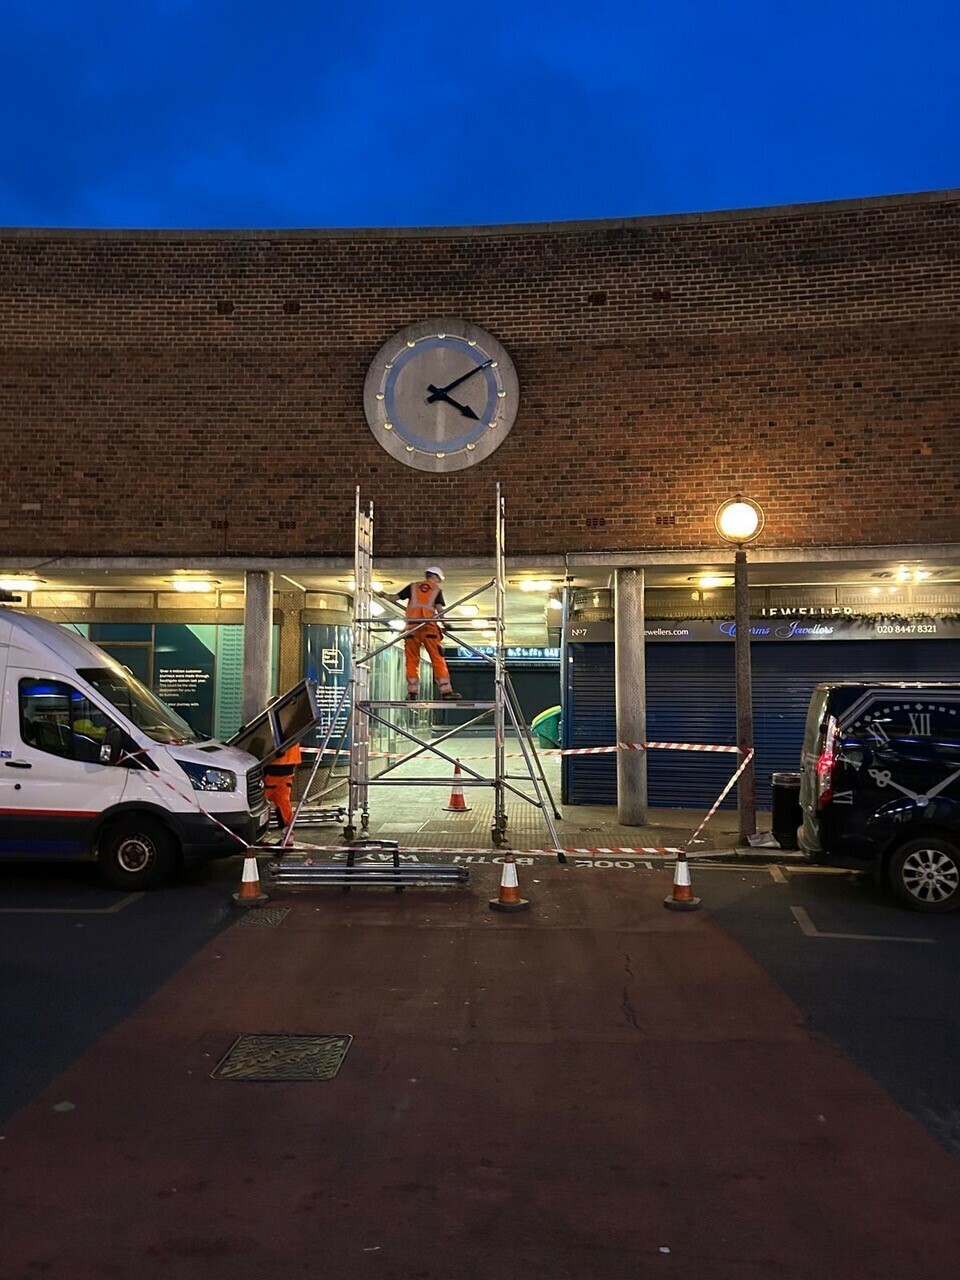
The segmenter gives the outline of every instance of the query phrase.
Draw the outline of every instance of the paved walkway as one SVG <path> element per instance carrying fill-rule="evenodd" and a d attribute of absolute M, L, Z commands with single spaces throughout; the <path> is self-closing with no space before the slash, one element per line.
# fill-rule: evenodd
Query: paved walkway
<path fill-rule="evenodd" d="M 439 1280 L 683 1277 L 687 1280 L 825 1280 L 943 1280 L 956 1274 L 960 1245 L 960 1165 L 830 1044 L 806 1031 L 798 1009 L 706 912 L 679 915 L 662 909 L 668 871 L 609 871 L 599 879 L 548 861 L 523 871 L 531 912 L 507 917 L 488 911 L 499 869 L 480 865 L 468 890 L 441 892 L 299 891 L 273 897 L 290 912 L 277 924 L 232 924 L 147 1002 L 6 1125 L 0 1149 L 3 1197 L 1 1280 L 124 1278 Z M 355 1038 L 337 1077 L 329 1082 L 268 1084 L 211 1079 L 211 1071 L 240 1033 L 350 1034 Z"/>
<path fill-rule="evenodd" d="M 454 777 L 452 765 L 426 753 L 390 775 L 399 778 L 436 777 L 440 786 L 371 786 L 369 792 L 371 836 L 396 840 L 403 846 L 441 846 L 453 849 L 489 847 L 493 813 L 491 788 L 463 785 L 467 813 L 447 813 Z M 707 814 L 707 808 L 649 810 L 647 823 L 642 828 L 619 825 L 615 805 L 560 805 L 560 760 L 556 756 L 542 756 L 547 783 L 563 817 L 554 824 L 562 846 L 574 848 L 620 847 L 674 847 L 686 845 Z M 508 835 L 513 848 L 551 848 L 550 832 L 540 809 L 514 796 L 507 796 Z M 688 850 L 689 856 L 736 849 L 738 823 L 735 809 L 720 809 Z M 445 745 L 444 750 L 481 774 L 490 771 L 491 741 L 487 735 L 465 736 Z M 337 843 L 341 833 L 336 823 L 323 828 L 298 829 L 298 838 L 325 843 Z M 757 822 L 760 830 L 769 829 L 769 814 L 760 813 Z M 535 794 L 528 779 L 515 784 L 531 797 Z M 346 799 L 345 783 L 331 798 L 331 804 Z M 522 759 L 509 762 L 517 775 L 524 772 Z M 698 757 L 692 757 L 691 770 L 696 768 Z M 731 773 L 736 766 L 731 756 Z"/>

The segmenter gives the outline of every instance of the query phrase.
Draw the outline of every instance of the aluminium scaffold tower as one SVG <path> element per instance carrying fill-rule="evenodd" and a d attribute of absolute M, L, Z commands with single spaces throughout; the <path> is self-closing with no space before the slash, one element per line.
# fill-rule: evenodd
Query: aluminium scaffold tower
<path fill-rule="evenodd" d="M 416 703 L 371 698 L 372 664 L 379 655 L 402 642 L 412 629 L 409 620 L 403 631 L 391 630 L 389 619 L 374 617 L 373 556 L 374 526 L 372 502 L 364 507 L 357 487 L 355 517 L 355 579 L 352 674 L 343 698 L 349 700 L 349 783 L 345 837 L 352 841 L 357 835 L 356 816 L 362 839 L 369 823 L 369 791 L 372 786 L 449 786 L 449 777 L 398 777 L 396 771 L 416 758 L 431 755 L 461 768 L 461 785 L 493 789 L 492 843 L 498 847 L 507 843 L 506 797 L 511 794 L 541 810 L 560 862 L 566 861 L 553 820 L 560 817 L 532 737 L 525 721 L 505 661 L 505 613 L 506 579 L 504 544 L 505 518 L 500 484 L 496 485 L 494 578 L 450 604 L 438 614 L 450 639 L 493 668 L 494 696 L 492 701 L 458 701 L 454 706 L 476 713 L 464 723 L 451 726 L 431 741 L 419 734 L 411 710 L 449 709 L 451 702 L 423 700 Z M 483 620 L 494 629 L 493 654 L 483 652 L 453 630 L 452 616 L 455 609 L 493 587 L 496 612 Z M 494 732 L 493 769 L 489 777 L 443 750 L 452 738 L 486 721 L 492 722 Z M 382 725 L 410 744 L 410 750 L 385 765 L 375 776 L 371 776 L 371 725 Z M 506 733 L 512 727 L 525 768 L 523 775 L 507 772 Z M 533 784 L 533 796 L 519 788 L 520 782 Z"/>

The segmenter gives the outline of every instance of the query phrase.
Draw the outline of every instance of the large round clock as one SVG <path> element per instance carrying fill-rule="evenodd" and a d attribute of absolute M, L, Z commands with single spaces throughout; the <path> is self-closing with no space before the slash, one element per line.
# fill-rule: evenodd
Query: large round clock
<path fill-rule="evenodd" d="M 398 461 L 418 470 L 440 473 L 464 469 L 489 456 L 505 438 L 513 424 L 520 401 L 515 365 L 500 343 L 483 329 L 459 319 L 440 319 L 409 325 L 384 343 L 370 367 L 365 381 L 364 406 L 368 424 L 379 444 Z"/>

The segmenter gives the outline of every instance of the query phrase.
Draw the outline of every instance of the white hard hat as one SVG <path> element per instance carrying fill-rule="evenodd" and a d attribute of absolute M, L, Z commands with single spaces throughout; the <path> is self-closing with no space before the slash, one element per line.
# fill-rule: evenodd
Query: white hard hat
<path fill-rule="evenodd" d="M 442 581 L 444 581 L 445 576 L 441 568 L 437 566 L 431 566 L 426 569 L 425 573 L 428 575 L 435 575 Z"/>

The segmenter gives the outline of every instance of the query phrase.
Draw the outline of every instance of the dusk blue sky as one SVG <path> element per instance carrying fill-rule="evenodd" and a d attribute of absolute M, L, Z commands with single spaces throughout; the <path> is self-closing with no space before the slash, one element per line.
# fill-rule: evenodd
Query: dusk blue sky
<path fill-rule="evenodd" d="M 9 226 L 234 228 L 461 225 L 619 217 L 794 203 L 948 188 L 960 185 L 960 7 L 955 0 L 642 0 L 389 4 L 377 0 L 256 3 L 238 0 L 7 0 L 2 9 L 0 224 Z"/>

